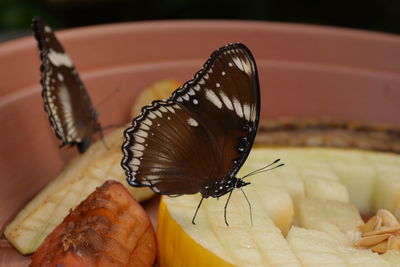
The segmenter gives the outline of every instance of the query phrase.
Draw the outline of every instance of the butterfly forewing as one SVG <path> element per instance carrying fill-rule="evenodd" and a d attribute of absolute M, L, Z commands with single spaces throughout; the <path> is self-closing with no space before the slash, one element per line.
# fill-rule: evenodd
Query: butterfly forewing
<path fill-rule="evenodd" d="M 230 44 L 213 53 L 208 61 L 204 66 L 202 70 L 198 72 L 193 80 L 185 84 L 174 93 L 171 99 L 174 100 L 188 108 L 193 114 L 213 135 L 224 158 L 222 163 L 224 172 L 222 175 L 230 173 L 231 176 L 235 175 L 246 159 L 255 137 L 259 119 L 258 117 L 260 106 L 259 87 L 256 67 L 255 62 L 249 50 L 243 44 Z"/>
<path fill-rule="evenodd" d="M 97 119 L 97 113 L 93 107 L 91 101 L 87 92 L 77 73 L 72 61 L 59 42 L 50 27 L 40 17 L 34 17 L 32 26 L 40 51 L 40 57 L 42 61 L 41 70 L 41 74 L 42 96 L 44 100 L 45 109 L 48 114 L 51 124 L 56 133 L 57 137 L 61 140 L 63 144 L 78 145 L 88 141 L 93 133 L 100 129 Z"/>
<path fill-rule="evenodd" d="M 125 141 L 123 147 L 124 156 L 122 165 L 126 172 L 130 183 L 135 186 L 150 186 L 155 192 L 168 195 L 202 193 L 212 184 L 222 184 L 224 180 L 231 180 L 235 175 L 245 160 L 253 143 L 259 119 L 259 88 L 256 68 L 253 57 L 247 48 L 241 44 L 230 44 L 213 53 L 202 69 L 195 75 L 194 79 L 186 83 L 175 91 L 171 98 L 165 101 L 156 101 L 151 105 L 144 108 L 141 115 L 133 121 L 133 125 L 125 131 Z"/>

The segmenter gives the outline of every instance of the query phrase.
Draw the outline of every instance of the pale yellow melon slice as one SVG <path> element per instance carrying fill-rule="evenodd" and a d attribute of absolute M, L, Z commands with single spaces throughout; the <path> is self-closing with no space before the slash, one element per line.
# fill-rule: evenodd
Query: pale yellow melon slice
<path fill-rule="evenodd" d="M 44 239 L 63 219 L 69 212 L 73 208 L 83 200 L 99 186 L 107 180 L 112 179 L 117 180 L 126 185 L 128 189 L 139 202 L 147 199 L 154 194 L 149 188 L 135 188 L 128 185 L 126 181 L 126 177 L 120 165 L 122 154 L 120 150 L 122 142 L 122 129 L 119 129 L 106 136 L 104 140 L 108 147 L 107 149 L 103 142 L 99 141 L 91 146 L 87 151 L 70 162 L 65 168 L 62 173 L 46 186 L 28 205 L 23 208 L 17 216 L 6 228 L 4 233 L 7 239 L 23 254 L 28 254 L 34 252 Z"/>
<path fill-rule="evenodd" d="M 333 200 L 325 201 L 321 201 L 310 198 L 301 198 L 298 203 L 298 207 L 296 211 L 299 219 L 298 221 L 298 225 L 304 228 L 318 230 L 327 234 L 344 244 L 351 245 L 355 242 L 356 228 L 364 223 L 357 209 L 354 205 Z"/>
<path fill-rule="evenodd" d="M 372 266 L 389 267 L 390 265 L 385 259 L 374 253 L 369 250 L 363 250 L 357 249 L 349 245 L 346 245 L 329 235 L 320 231 L 296 227 L 292 227 L 287 237 L 287 240 L 292 250 L 304 267 L 305 266 L 361 266 L 365 267 Z"/>
<path fill-rule="evenodd" d="M 287 165 L 263 174 L 246 178 L 251 184 L 244 189 L 252 205 L 254 224 L 252 228 L 247 215 L 248 206 L 240 191 L 236 190 L 228 207 L 228 220 L 231 224 L 227 228 L 224 223 L 223 212 L 226 196 L 219 199 L 206 199 L 199 211 L 195 226 L 190 223 L 200 198 L 198 195 L 172 198 L 163 198 L 158 225 L 159 256 L 160 266 L 321 266 L 391 266 L 388 259 L 397 258 L 391 255 L 383 257 L 366 249 L 355 248 L 351 242 L 358 234 L 357 225 L 361 223 L 360 214 L 349 200 L 355 199 L 355 205 L 361 201 L 347 192 L 356 192 L 357 188 L 345 188 L 341 181 L 355 178 L 349 177 L 345 171 L 344 161 L 351 170 L 352 158 L 357 166 L 367 165 L 371 171 L 372 183 L 384 185 L 382 175 L 398 172 L 400 180 L 400 163 L 397 167 L 381 156 L 388 154 L 335 149 L 321 148 L 254 148 L 240 172 L 238 178 L 280 157 Z M 368 212 L 374 213 L 375 201 L 385 200 L 388 206 L 396 206 L 396 194 L 394 189 L 390 198 L 374 190 L 368 190 L 371 195 L 359 194 L 360 198 L 372 201 L 363 208 L 369 208 Z M 273 214 L 286 214 L 285 218 L 295 218 L 292 223 L 312 229 L 293 227 L 285 238 L 285 230 L 278 235 L 275 229 L 284 228 Z M 293 216 L 285 212 L 287 205 L 268 198 L 284 199 L 282 193 L 268 194 L 267 191 L 286 192 L 290 196 L 292 205 L 297 213 Z M 355 180 L 345 185 L 359 185 L 363 183 Z M 389 164 L 390 172 L 379 170 Z M 190 255 L 183 260 L 179 255 Z M 351 153 L 342 157 L 340 153 Z M 341 171 L 336 170 L 341 163 Z M 202 255 L 200 259 L 192 255 Z M 267 210 L 265 203 L 271 205 Z M 388 157 L 399 157 L 393 154 Z M 362 168 L 361 173 L 367 172 Z M 334 158 L 338 158 L 338 165 Z"/>
<path fill-rule="evenodd" d="M 287 244 L 282 233 L 287 231 L 293 215 L 293 207 L 288 193 L 278 189 L 261 188 L 258 183 L 260 179 L 253 179 L 253 188 L 260 188 L 257 192 L 249 187 L 244 189 L 250 201 L 252 207 L 253 227 L 250 220 L 248 204 L 240 191 L 233 193 L 227 209 L 227 219 L 229 223 L 229 227 L 225 225 L 223 213 L 227 195 L 218 199 L 205 199 L 196 218 L 196 226 L 191 223 L 194 212 L 200 199 L 200 195 L 191 195 L 174 198 L 163 197 L 159 213 L 158 227 L 159 261 L 160 266 L 227 266 L 231 264 L 239 266 L 273 266 L 283 264 L 287 266 L 300 266 Z M 280 224 L 281 230 L 274 225 Z"/>
<path fill-rule="evenodd" d="M 142 91 L 142 93 L 138 96 L 132 109 L 131 116 L 133 118 L 139 115 L 141 112 L 142 107 L 151 104 L 152 101 L 157 100 L 161 100 L 169 98 L 174 90 L 181 86 L 181 83 L 173 79 L 165 79 L 150 85 L 149 87 Z"/>

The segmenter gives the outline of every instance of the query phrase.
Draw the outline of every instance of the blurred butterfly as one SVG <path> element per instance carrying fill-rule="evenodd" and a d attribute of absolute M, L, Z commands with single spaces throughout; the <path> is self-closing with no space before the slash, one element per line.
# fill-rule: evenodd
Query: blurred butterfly
<path fill-rule="evenodd" d="M 124 154 L 122 164 L 127 176 L 128 184 L 138 187 L 147 186 L 157 193 L 172 196 L 187 194 L 201 193 L 202 197 L 192 220 L 193 225 L 198 210 L 204 198 L 213 197 L 217 198 L 229 192 L 228 202 L 234 189 L 251 184 L 235 176 L 247 158 L 253 143 L 259 122 L 260 104 L 260 93 L 258 76 L 255 61 L 249 49 L 241 43 L 233 43 L 225 46 L 214 52 L 204 66 L 193 78 L 175 91 L 168 100 L 155 101 L 149 106 L 144 107 L 140 116 L 133 120 L 132 126 L 126 129 L 124 133 L 125 138 L 122 148 Z M 225 207 L 225 221 L 227 225 Z"/>
<path fill-rule="evenodd" d="M 51 29 L 41 17 L 33 17 L 32 28 L 40 50 L 41 66 L 41 76 L 42 94 L 45 110 L 48 114 L 51 125 L 57 136 L 62 142 L 61 146 L 68 144 L 72 146 L 76 145 L 80 153 L 83 153 L 90 145 L 93 133 L 101 131 L 101 127 L 97 120 L 98 114 L 93 106 L 87 91 L 78 74 L 74 66 L 72 61 L 59 42 Z"/>

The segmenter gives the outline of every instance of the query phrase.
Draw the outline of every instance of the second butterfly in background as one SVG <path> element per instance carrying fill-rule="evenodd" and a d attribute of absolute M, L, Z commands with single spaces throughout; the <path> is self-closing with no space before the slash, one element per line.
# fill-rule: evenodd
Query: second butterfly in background
<path fill-rule="evenodd" d="M 101 127 L 97 119 L 98 114 L 93 106 L 87 91 L 78 74 L 74 66 L 72 61 L 56 37 L 51 29 L 41 17 L 34 17 L 32 23 L 32 28 L 40 50 L 41 66 L 41 75 L 42 95 L 44 102 L 45 111 L 47 112 L 51 125 L 63 145 L 77 146 L 79 152 L 83 153 L 90 146 L 93 134 L 100 130 L 101 134 Z"/>

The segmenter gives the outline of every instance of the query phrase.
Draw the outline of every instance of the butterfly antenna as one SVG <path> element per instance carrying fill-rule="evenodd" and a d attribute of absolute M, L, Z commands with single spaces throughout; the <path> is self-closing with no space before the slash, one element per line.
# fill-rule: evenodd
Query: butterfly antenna
<path fill-rule="evenodd" d="M 250 217 L 251 227 L 253 227 L 252 213 L 252 209 L 251 204 L 247 196 L 242 188 L 239 189 L 242 191 L 242 192 L 249 206 L 249 211 Z"/>
<path fill-rule="evenodd" d="M 195 219 L 197 215 L 199 209 L 201 205 L 204 198 L 205 197 L 202 197 L 198 205 L 194 215 L 192 219 L 192 224 L 195 225 Z"/>
<path fill-rule="evenodd" d="M 98 107 L 102 106 L 103 104 L 119 91 L 120 91 L 120 88 L 118 87 L 116 88 L 105 97 L 97 104 L 95 105 Z"/>
<path fill-rule="evenodd" d="M 247 174 L 243 177 L 241 178 L 243 179 L 250 176 L 265 172 L 270 171 L 277 168 L 284 166 L 284 163 L 282 163 L 278 165 L 271 167 L 273 165 L 279 162 L 280 160 L 281 159 L 276 159 L 275 161 L 261 168 L 251 172 Z"/>
<path fill-rule="evenodd" d="M 233 190 L 231 191 L 230 192 L 227 199 L 226 203 L 224 207 L 224 219 L 227 226 L 229 226 L 228 222 L 227 221 L 227 215 L 226 217 L 227 211 L 227 207 L 230 199 L 233 192 Z"/>

